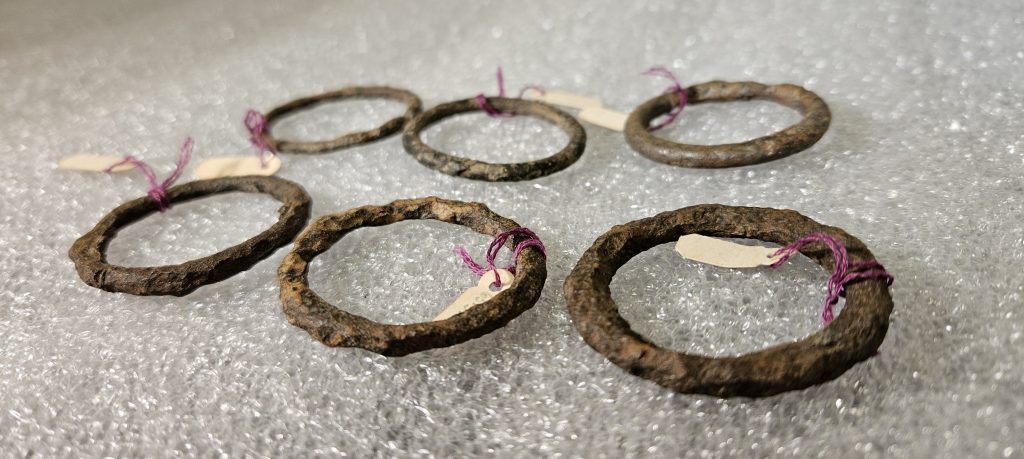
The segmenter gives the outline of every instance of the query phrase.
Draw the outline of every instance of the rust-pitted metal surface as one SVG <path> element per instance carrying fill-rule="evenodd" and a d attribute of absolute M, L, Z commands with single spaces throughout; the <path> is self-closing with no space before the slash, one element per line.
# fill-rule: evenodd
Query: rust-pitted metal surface
<path fill-rule="evenodd" d="M 549 175 L 569 167 L 582 156 L 586 142 L 586 132 L 575 118 L 553 106 L 542 102 L 515 98 L 489 97 L 488 102 L 501 112 L 535 117 L 550 122 L 568 134 L 569 143 L 554 155 L 533 161 L 503 164 L 492 163 L 454 156 L 434 149 L 422 140 L 421 133 L 430 126 L 446 118 L 463 113 L 481 110 L 474 99 L 466 99 L 445 103 L 429 109 L 416 117 L 407 125 L 403 133 L 403 145 L 408 153 L 425 165 L 446 174 L 475 180 L 492 181 L 517 181 L 530 180 Z"/>
<path fill-rule="evenodd" d="M 825 133 L 830 125 L 831 115 L 827 104 L 816 94 L 799 86 L 789 84 L 767 85 L 754 82 L 734 82 L 713 81 L 687 87 L 688 105 L 712 102 L 759 99 L 778 103 L 798 111 L 803 115 L 801 121 L 779 132 L 740 143 L 712 145 L 695 145 L 678 143 L 655 136 L 649 129 L 650 122 L 679 105 L 679 93 L 667 92 L 646 101 L 634 109 L 627 119 L 624 131 L 628 144 L 639 153 L 655 161 L 678 166 L 700 168 L 719 168 L 740 166 L 761 163 L 781 158 L 804 150 L 815 144 Z"/>
<path fill-rule="evenodd" d="M 382 226 L 410 219 L 431 219 L 465 226 L 480 233 L 493 236 L 520 226 L 515 222 L 496 214 L 480 203 L 469 203 L 428 197 L 419 199 L 401 200 L 382 206 L 365 206 L 319 218 L 298 237 L 291 252 L 284 259 L 278 271 L 280 295 L 284 313 L 290 323 L 304 329 L 314 338 L 331 347 L 357 347 L 388 356 L 400 356 L 429 349 L 450 346 L 484 335 L 501 327 L 533 306 L 540 296 L 546 277 L 546 260 L 539 250 L 531 247 L 521 253 L 512 285 L 489 300 L 445 320 L 400 325 L 382 324 L 345 311 L 328 303 L 310 289 L 307 278 L 310 260 L 327 250 L 348 233 L 360 227 Z M 506 244 L 511 248 L 524 240 L 525 236 L 515 236 Z"/>
<path fill-rule="evenodd" d="M 728 397 L 736 396 L 759 397 L 804 388 L 834 379 L 854 365 L 874 355 L 886 335 L 893 304 L 885 280 L 865 280 L 847 285 L 845 306 L 838 317 L 825 328 L 801 340 L 734 357 L 713 358 L 672 351 L 658 347 L 631 329 L 630 324 L 621 317 L 612 298 L 609 285 L 616 271 L 634 256 L 657 245 L 673 241 L 683 235 L 696 233 L 716 237 L 749 238 L 786 245 L 809 233 L 822 232 L 834 236 L 846 246 L 851 263 L 875 258 L 862 242 L 838 228 L 822 225 L 791 210 L 710 205 L 697 205 L 616 226 L 596 240 L 575 266 L 564 285 L 567 308 L 578 332 L 591 347 L 628 372 L 678 392 Z M 815 243 L 801 252 L 829 270 L 834 269 L 831 253 L 827 247 Z"/>
<path fill-rule="evenodd" d="M 379 140 L 400 131 L 406 123 L 421 111 L 422 103 L 418 96 L 407 90 L 383 86 L 367 86 L 365 87 L 348 87 L 325 93 L 298 99 L 275 108 L 266 114 L 267 129 L 262 133 L 263 140 L 274 152 L 300 154 L 315 154 L 328 152 Z M 373 129 L 345 134 L 334 139 L 321 141 L 295 141 L 275 139 L 270 131 L 276 121 L 289 114 L 325 103 L 346 99 L 370 99 L 378 98 L 395 100 L 406 104 L 407 108 L 402 116 L 393 118 Z"/>
<path fill-rule="evenodd" d="M 119 230 L 159 210 L 157 203 L 150 197 L 138 198 L 118 206 L 97 223 L 95 227 L 75 241 L 69 251 L 69 255 L 83 281 L 91 286 L 108 291 L 128 293 L 136 295 L 165 295 L 184 296 L 202 286 L 218 282 L 250 268 L 276 250 L 292 241 L 305 225 L 310 215 L 311 200 L 303 188 L 297 184 L 277 177 L 247 176 L 194 181 L 167 189 L 167 200 L 173 204 L 228 192 L 265 193 L 284 203 L 279 210 L 279 219 L 273 226 L 252 238 L 215 254 L 180 264 L 154 267 L 128 267 L 112 265 L 106 262 L 106 249 Z"/>

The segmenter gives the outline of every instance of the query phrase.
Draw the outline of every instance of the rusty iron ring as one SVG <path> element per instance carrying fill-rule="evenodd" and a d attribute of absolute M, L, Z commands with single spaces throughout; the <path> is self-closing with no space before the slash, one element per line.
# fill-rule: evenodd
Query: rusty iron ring
<path fill-rule="evenodd" d="M 564 292 L 569 313 L 578 332 L 591 347 L 629 373 L 650 380 L 675 392 L 730 397 L 735 396 L 760 397 L 804 388 L 834 379 L 856 364 L 873 356 L 886 335 L 893 304 L 885 280 L 864 280 L 846 285 L 846 303 L 838 317 L 823 329 L 799 341 L 782 344 L 739 356 L 714 358 L 672 351 L 657 346 L 632 330 L 628 322 L 620 316 L 610 290 L 610 282 L 618 269 L 636 255 L 657 245 L 673 241 L 686 234 L 699 234 L 717 237 L 756 239 L 786 245 L 807 234 L 819 232 L 832 235 L 847 247 L 850 262 L 871 260 L 875 258 L 862 242 L 840 229 L 820 224 L 791 210 L 710 205 L 697 205 L 616 226 L 597 239 L 578 262 L 564 283 Z M 800 251 L 831 272 L 834 268 L 831 250 L 816 243 Z"/>
<path fill-rule="evenodd" d="M 489 300 L 444 320 L 409 324 L 382 324 L 345 311 L 329 303 L 313 292 L 308 283 L 309 264 L 317 256 L 326 251 L 348 233 L 358 228 L 381 226 L 412 219 L 430 219 L 465 226 L 479 233 L 493 236 L 519 226 L 516 222 L 498 215 L 481 203 L 470 203 L 430 197 L 408 200 L 399 200 L 383 206 L 365 206 L 321 217 L 311 224 L 296 240 L 292 251 L 284 259 L 279 269 L 280 296 L 285 316 L 290 323 L 305 330 L 315 339 L 330 347 L 357 347 L 388 356 L 401 356 L 430 349 L 450 346 L 485 335 L 505 325 L 535 304 L 541 293 L 546 277 L 546 260 L 539 250 L 532 247 L 521 252 L 515 277 L 510 287 Z M 524 240 L 526 236 L 514 236 L 506 245 L 512 247 Z"/>
<path fill-rule="evenodd" d="M 649 122 L 679 106 L 679 92 L 667 92 L 646 101 L 634 109 L 627 119 L 624 130 L 627 143 L 636 151 L 652 160 L 676 166 L 700 168 L 718 168 L 742 166 L 761 163 L 785 157 L 811 147 L 824 135 L 830 125 L 831 115 L 827 104 L 816 94 L 799 86 L 789 84 L 767 85 L 754 82 L 732 82 L 714 81 L 687 87 L 687 106 L 701 103 L 759 99 L 778 103 L 798 111 L 804 116 L 799 122 L 776 133 L 739 143 L 711 145 L 698 145 L 678 143 L 655 136 L 649 129 Z"/>
<path fill-rule="evenodd" d="M 476 180 L 497 182 L 530 180 L 549 175 L 569 167 L 582 156 L 586 142 L 586 133 L 577 120 L 563 111 L 551 105 L 537 101 L 503 97 L 490 97 L 486 100 L 496 109 L 504 113 L 530 116 L 550 122 L 569 135 L 569 143 L 558 152 L 548 157 L 536 160 L 516 163 L 490 163 L 451 155 L 432 148 L 421 139 L 421 133 L 430 126 L 452 116 L 481 110 L 475 99 L 466 99 L 445 103 L 429 109 L 414 118 L 406 127 L 403 133 L 403 145 L 406 151 L 422 164 L 446 174 Z"/>
<path fill-rule="evenodd" d="M 368 143 L 384 138 L 400 131 L 404 125 L 421 111 L 422 103 L 418 96 L 407 90 L 383 86 L 370 86 L 366 87 L 348 87 L 338 90 L 298 99 L 275 108 L 266 114 L 267 127 L 261 135 L 262 139 L 272 151 L 283 153 L 302 154 L 317 154 Z M 325 103 L 346 99 L 371 99 L 378 98 L 396 100 L 405 104 L 407 108 L 403 115 L 389 120 L 377 127 L 369 130 L 345 134 L 335 139 L 319 141 L 299 141 L 281 140 L 274 138 L 271 132 L 272 125 L 281 118 L 289 114 Z"/>
<path fill-rule="evenodd" d="M 169 203 L 180 203 L 214 195 L 231 192 L 265 193 L 283 203 L 279 211 L 279 220 L 265 231 L 239 244 L 205 257 L 179 264 L 154 267 L 127 267 L 108 264 L 106 260 L 106 249 L 119 230 L 159 210 L 158 203 L 149 197 L 138 198 L 118 206 L 101 219 L 91 230 L 75 241 L 69 251 L 69 255 L 83 281 L 89 285 L 103 290 L 138 295 L 165 295 L 184 296 L 203 286 L 221 281 L 250 268 L 276 250 L 292 241 L 305 225 L 310 215 L 311 199 L 300 185 L 277 177 L 259 176 L 244 176 L 195 181 L 172 187 L 165 192 Z"/>

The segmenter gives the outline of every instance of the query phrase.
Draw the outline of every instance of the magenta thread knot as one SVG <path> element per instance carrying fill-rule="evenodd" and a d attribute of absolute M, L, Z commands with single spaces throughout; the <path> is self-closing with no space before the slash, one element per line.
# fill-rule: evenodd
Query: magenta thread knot
<path fill-rule="evenodd" d="M 454 251 L 477 277 L 481 277 L 489 271 L 495 271 L 495 286 L 501 288 L 501 279 L 497 272 L 498 269 L 495 264 L 496 257 L 509 238 L 518 235 L 527 236 L 515 246 L 510 264 L 505 268 L 514 275 L 519 257 L 522 251 L 529 247 L 536 247 L 546 258 L 546 249 L 544 244 L 532 230 L 522 227 L 518 227 L 501 233 L 492 240 L 486 252 L 486 267 L 479 264 L 473 260 L 464 247 L 460 246 L 455 247 Z"/>
<path fill-rule="evenodd" d="M 668 93 L 673 92 L 678 93 L 679 100 L 679 104 L 666 114 L 664 120 L 648 128 L 649 131 L 655 131 L 661 129 L 675 121 L 688 103 L 688 97 L 686 89 L 683 87 L 673 72 L 662 66 L 655 66 L 643 72 L 643 75 L 655 76 L 665 78 L 673 83 L 664 91 Z"/>
<path fill-rule="evenodd" d="M 273 156 L 275 153 L 267 142 L 264 136 L 267 129 L 267 122 L 265 117 L 262 113 L 251 109 L 246 112 L 244 119 L 244 124 L 250 134 L 250 143 L 257 149 L 261 165 L 266 168 L 266 154 Z"/>
<path fill-rule="evenodd" d="M 474 97 L 476 105 L 490 117 L 511 117 L 516 115 L 503 112 L 492 105 L 485 94 L 481 93 Z M 496 72 L 496 78 L 499 92 L 497 97 L 505 97 L 506 93 L 502 68 L 499 66 Z M 517 97 L 521 99 L 525 95 L 528 90 L 535 90 L 542 94 L 547 93 L 543 87 L 536 85 L 527 85 L 521 89 Z"/>
<path fill-rule="evenodd" d="M 799 239 L 793 243 L 779 249 L 771 256 L 780 258 L 771 264 L 771 268 L 777 268 L 785 263 L 802 248 L 810 244 L 818 242 L 825 244 L 831 251 L 834 259 L 834 272 L 829 278 L 827 285 L 827 292 L 821 316 L 826 327 L 834 318 L 833 309 L 841 296 L 845 296 L 845 288 L 848 284 L 865 279 L 883 279 L 890 286 L 894 279 L 877 260 L 871 260 L 849 263 L 847 249 L 834 237 L 823 233 L 813 233 Z"/>
<path fill-rule="evenodd" d="M 160 212 L 166 212 L 171 206 L 167 196 L 167 189 L 180 178 L 186 165 L 190 159 L 194 144 L 193 140 L 190 136 L 185 141 L 180 150 L 175 169 L 168 177 L 161 182 L 158 182 L 154 171 L 151 166 L 131 155 L 105 169 L 105 172 L 110 172 L 117 167 L 127 164 L 131 165 L 142 173 L 147 179 L 150 185 L 147 195 L 157 203 Z"/>

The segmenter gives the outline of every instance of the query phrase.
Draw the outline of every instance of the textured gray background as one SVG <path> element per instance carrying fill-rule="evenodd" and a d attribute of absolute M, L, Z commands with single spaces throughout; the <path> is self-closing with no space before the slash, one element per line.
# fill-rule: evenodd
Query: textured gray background
<path fill-rule="evenodd" d="M 1020 2 L 587 2 L 180 2 L 7 0 L 0 4 L 0 153 L 8 162 L 0 171 L 0 455 L 5 456 L 454 456 L 770 456 L 1021 457 L 1024 426 L 1021 263 L 1024 258 L 1021 72 L 1024 68 L 1024 5 Z M 241 275 L 183 298 L 144 298 L 101 292 L 80 282 L 65 254 L 71 243 L 114 205 L 145 193 L 143 177 L 56 171 L 57 159 L 72 153 L 138 154 L 166 175 L 182 138 L 195 136 L 197 158 L 250 152 L 240 121 L 246 108 L 268 109 L 291 98 L 352 84 L 392 84 L 418 92 L 428 105 L 494 90 L 493 68 L 503 64 L 510 87 L 533 83 L 589 94 L 625 111 L 664 88 L 664 82 L 637 74 L 653 64 L 669 65 L 689 84 L 717 78 L 803 84 L 826 99 L 835 115 L 830 131 L 813 149 L 770 164 L 723 170 L 682 169 L 651 162 L 630 151 L 620 134 L 589 126 L 586 155 L 567 171 L 528 183 L 492 184 L 451 178 L 422 167 L 402 151 L 398 138 L 319 157 L 286 157 L 281 176 L 303 183 L 313 197 L 315 215 L 396 199 L 432 195 L 479 201 L 539 232 L 550 247 L 550 276 L 539 304 L 507 327 L 480 340 L 394 360 L 356 350 L 327 349 L 282 319 L 274 274 L 285 249 Z M 892 326 L 879 356 L 820 387 L 759 400 L 678 396 L 619 370 L 582 343 L 566 315 L 560 286 L 575 261 L 597 236 L 615 224 L 700 202 L 789 208 L 862 237 L 896 276 Z M 725 356 L 799 338 L 816 330 L 826 274 L 802 257 L 782 270 L 725 270 L 684 262 L 665 244 L 635 258 L 618 275 L 612 289 L 627 319 L 659 344 L 686 351 Z M 428 320 L 475 280 L 450 251 L 461 243 L 480 255 L 488 239 L 456 226 L 413 222 L 353 233 L 316 262 L 310 280 L 324 297 L 353 311 L 389 323 Z M 184 205 L 127 229 L 111 246 L 111 261 L 137 265 L 180 263 L 256 235 L 277 217 L 274 200 L 233 194 Z M 543 157 L 560 147 L 564 135 L 539 121 L 466 116 L 446 122 L 426 135 L 436 146 L 493 162 Z M 696 142 L 736 141 L 770 132 L 797 120 L 796 114 L 767 102 L 692 107 L 664 136 Z M 308 139 L 376 125 L 402 108 L 385 102 L 346 102 L 290 119 L 277 132 Z"/>

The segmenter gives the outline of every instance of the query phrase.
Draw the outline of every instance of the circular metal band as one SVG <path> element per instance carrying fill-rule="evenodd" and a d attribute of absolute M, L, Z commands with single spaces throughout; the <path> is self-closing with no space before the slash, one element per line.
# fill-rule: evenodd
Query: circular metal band
<path fill-rule="evenodd" d="M 749 238 L 786 245 L 810 233 L 820 232 L 832 235 L 847 247 L 851 263 L 875 258 L 862 242 L 838 228 L 822 225 L 793 211 L 716 205 L 699 205 L 668 212 L 614 227 L 595 241 L 578 262 L 563 286 L 568 310 L 579 333 L 590 346 L 626 371 L 678 392 L 703 394 L 725 397 L 737 396 L 758 397 L 804 388 L 836 378 L 855 364 L 873 356 L 885 337 L 893 304 L 885 280 L 864 280 L 846 285 L 846 303 L 838 317 L 823 329 L 799 341 L 777 345 L 755 352 L 734 357 L 714 358 L 677 352 L 658 347 L 632 330 L 628 322 L 620 316 L 609 287 L 615 272 L 634 256 L 657 245 L 673 241 L 683 235 L 696 233 L 716 237 Z M 834 269 L 831 251 L 817 243 L 800 251 L 830 271 Z"/>
<path fill-rule="evenodd" d="M 410 219 L 431 219 L 465 226 L 477 232 L 493 236 L 520 226 L 515 222 L 496 214 L 480 203 L 469 203 L 429 197 L 409 200 L 400 200 L 384 206 L 365 206 L 318 218 L 297 238 L 292 251 L 285 258 L 278 272 L 283 310 L 289 322 L 305 330 L 314 338 L 331 347 L 357 347 L 388 356 L 400 356 L 429 349 L 450 346 L 487 334 L 503 326 L 535 304 L 541 293 L 546 277 L 546 260 L 539 250 L 532 247 L 521 252 L 515 277 L 510 287 L 489 300 L 447 319 L 429 322 L 396 325 L 379 323 L 345 311 L 328 303 L 311 290 L 307 279 L 309 264 L 316 256 L 326 251 L 346 234 L 360 227 L 382 226 Z M 515 236 L 506 245 L 512 247 L 524 240 L 525 236 Z"/>
<path fill-rule="evenodd" d="M 368 87 L 348 87 L 334 91 L 298 99 L 273 109 L 265 115 L 267 126 L 261 137 L 274 152 L 300 154 L 317 154 L 372 142 L 391 135 L 401 130 L 405 124 L 421 111 L 422 104 L 418 96 L 407 90 L 381 86 L 372 86 Z M 272 125 L 281 118 L 289 114 L 314 107 L 324 103 L 353 98 L 369 99 L 378 98 L 396 100 L 408 105 L 403 116 L 393 118 L 376 128 L 364 131 L 349 133 L 331 140 L 303 142 L 299 141 L 281 140 L 274 138 L 271 132 Z"/>
<path fill-rule="evenodd" d="M 83 281 L 91 286 L 108 291 L 128 293 L 136 295 L 165 295 L 184 296 L 202 286 L 218 282 L 248 269 L 291 241 L 301 230 L 309 218 L 311 203 L 310 197 L 301 186 L 281 178 L 258 176 L 244 176 L 195 181 L 172 187 L 166 191 L 169 203 L 180 203 L 212 195 L 237 191 L 251 193 L 265 193 L 282 202 L 279 220 L 267 230 L 239 244 L 209 256 L 179 264 L 155 267 L 128 267 L 112 265 L 106 262 L 106 249 L 119 230 L 158 211 L 158 203 L 149 197 L 138 198 L 118 206 L 99 221 L 94 228 L 76 240 L 69 251 L 69 255 Z"/>
<path fill-rule="evenodd" d="M 649 129 L 650 121 L 669 112 L 679 104 L 679 93 L 668 92 L 648 100 L 634 109 L 627 119 L 624 131 L 628 144 L 636 151 L 653 160 L 676 166 L 703 168 L 721 168 L 757 164 L 781 158 L 809 148 L 823 136 L 830 125 L 831 115 L 827 104 L 814 93 L 799 86 L 787 84 L 777 85 L 766 85 L 754 82 L 734 82 L 712 81 L 687 88 L 688 105 L 712 102 L 759 99 L 773 101 L 798 111 L 803 115 L 801 121 L 783 130 L 770 135 L 739 143 L 712 145 L 695 145 L 678 143 L 655 136 Z"/>
<path fill-rule="evenodd" d="M 568 134 L 570 143 L 554 155 L 538 160 L 517 163 L 497 164 L 455 156 L 437 150 L 427 145 L 421 138 L 422 131 L 446 118 L 468 112 L 481 111 L 475 99 L 466 99 L 442 104 L 427 110 L 413 119 L 406 127 L 403 133 L 403 145 L 406 151 L 424 165 L 446 174 L 470 179 L 496 182 L 530 180 L 549 175 L 569 167 L 582 156 L 586 141 L 586 132 L 576 119 L 555 107 L 542 102 L 515 98 L 491 97 L 487 101 L 501 112 L 535 117 L 550 122 Z"/>

